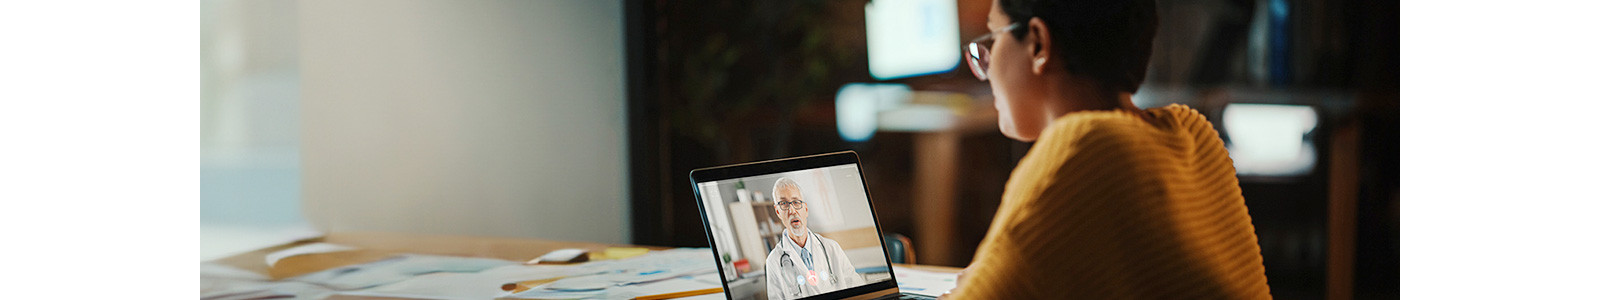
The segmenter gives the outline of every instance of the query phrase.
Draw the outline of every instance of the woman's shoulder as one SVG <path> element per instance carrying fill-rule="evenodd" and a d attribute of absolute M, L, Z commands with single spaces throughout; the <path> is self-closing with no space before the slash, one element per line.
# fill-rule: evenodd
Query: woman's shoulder
<path fill-rule="evenodd" d="M 1072 173 L 1090 172 L 1099 173 L 1122 173 L 1169 161 L 1163 157 L 1172 156 L 1175 147 L 1187 147 L 1177 141 L 1188 140 L 1191 131 L 1185 127 L 1197 113 L 1185 106 L 1178 105 L 1146 110 L 1155 118 L 1154 123 L 1133 112 L 1121 111 L 1095 111 L 1077 112 L 1063 116 L 1052 122 L 1041 134 L 1024 160 L 1033 171 L 1030 177 L 1050 178 L 1060 174 L 1062 168 L 1071 169 Z M 1151 175 L 1137 172 L 1131 175 Z"/>
<path fill-rule="evenodd" d="M 1133 147 L 1137 148 L 1159 146 L 1169 139 L 1189 139 L 1194 135 L 1206 132 L 1214 132 L 1208 120 L 1197 111 L 1184 105 L 1174 104 L 1163 107 L 1150 109 L 1143 111 L 1151 114 L 1153 120 L 1148 120 L 1134 112 L 1122 111 L 1088 111 L 1071 113 L 1054 120 L 1040 135 L 1035 144 L 1055 150 L 1067 150 L 1085 148 L 1107 148 L 1112 151 L 1130 149 L 1115 149 L 1121 147 Z M 1062 151 L 1050 151 L 1057 154 Z"/>
<path fill-rule="evenodd" d="M 1128 147 L 1141 146 L 1141 141 L 1160 131 L 1153 129 L 1151 124 L 1133 113 L 1122 111 L 1086 111 L 1065 115 L 1052 122 L 1040 135 L 1035 144 L 1043 154 L 1080 154 L 1084 152 L 1119 152 Z"/>

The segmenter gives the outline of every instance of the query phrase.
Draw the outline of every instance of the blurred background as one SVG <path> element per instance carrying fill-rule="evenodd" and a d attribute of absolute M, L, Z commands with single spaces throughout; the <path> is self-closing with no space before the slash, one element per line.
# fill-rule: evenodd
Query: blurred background
<path fill-rule="evenodd" d="M 883 232 L 909 236 L 922 264 L 966 265 L 996 211 L 1006 177 L 1030 146 L 999 135 L 989 85 L 974 78 L 960 58 L 963 43 L 982 34 L 991 0 L 679 1 L 366 0 L 324 1 L 206 0 L 201 4 L 201 205 L 202 260 L 337 230 L 540 238 L 670 246 L 708 246 L 687 175 L 693 168 L 844 150 L 858 150 Z M 1287 299 L 1351 299 L 1399 297 L 1399 1 L 1159 0 L 1161 23 L 1146 83 L 1134 98 L 1141 108 L 1184 103 L 1205 113 L 1228 144 L 1256 227 L 1274 296 Z"/>
<path fill-rule="evenodd" d="M 370 231 L 487 236 L 512 236 L 622 243 L 630 241 L 625 106 L 623 6 L 619 1 L 318 1 L 218 0 L 202 2 L 201 205 L 202 257 L 217 257 L 278 243 L 283 240 L 336 231 Z"/>

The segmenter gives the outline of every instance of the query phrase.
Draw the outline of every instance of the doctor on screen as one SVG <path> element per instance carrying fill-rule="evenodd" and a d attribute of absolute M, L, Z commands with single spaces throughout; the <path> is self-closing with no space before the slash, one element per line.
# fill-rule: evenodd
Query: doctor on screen
<path fill-rule="evenodd" d="M 769 299 L 796 299 L 861 285 L 865 282 L 845 255 L 837 242 L 809 231 L 808 223 L 809 212 L 798 184 L 793 180 L 781 177 L 774 185 L 773 195 L 777 198 L 776 213 L 785 228 L 783 237 L 766 259 L 767 294 Z"/>

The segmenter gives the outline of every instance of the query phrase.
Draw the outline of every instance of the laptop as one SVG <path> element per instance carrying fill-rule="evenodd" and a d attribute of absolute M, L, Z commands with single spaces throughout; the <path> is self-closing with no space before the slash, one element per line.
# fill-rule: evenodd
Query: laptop
<path fill-rule="evenodd" d="M 690 175 L 704 226 L 720 273 L 721 282 L 728 299 L 934 299 L 930 296 L 901 292 L 890 263 L 886 245 L 870 201 L 856 152 L 839 152 L 692 170 Z"/>

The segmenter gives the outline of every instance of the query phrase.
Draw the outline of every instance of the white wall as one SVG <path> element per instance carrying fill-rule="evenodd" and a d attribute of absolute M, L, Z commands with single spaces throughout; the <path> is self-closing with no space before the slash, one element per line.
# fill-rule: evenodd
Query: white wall
<path fill-rule="evenodd" d="M 622 16 L 621 1 L 452 0 L 448 1 L 341 0 L 337 1 L 299 1 L 301 38 L 303 203 L 307 217 L 320 229 L 334 231 L 380 231 L 530 237 L 608 242 L 627 242 L 627 199 Z"/>
<path fill-rule="evenodd" d="M 293 1 L 249 0 L 205 0 L 201 5 L 200 194 L 201 260 L 213 259 L 316 235 L 302 215 L 299 150 L 300 142 L 300 90 L 297 18 L 298 4 Z"/>

